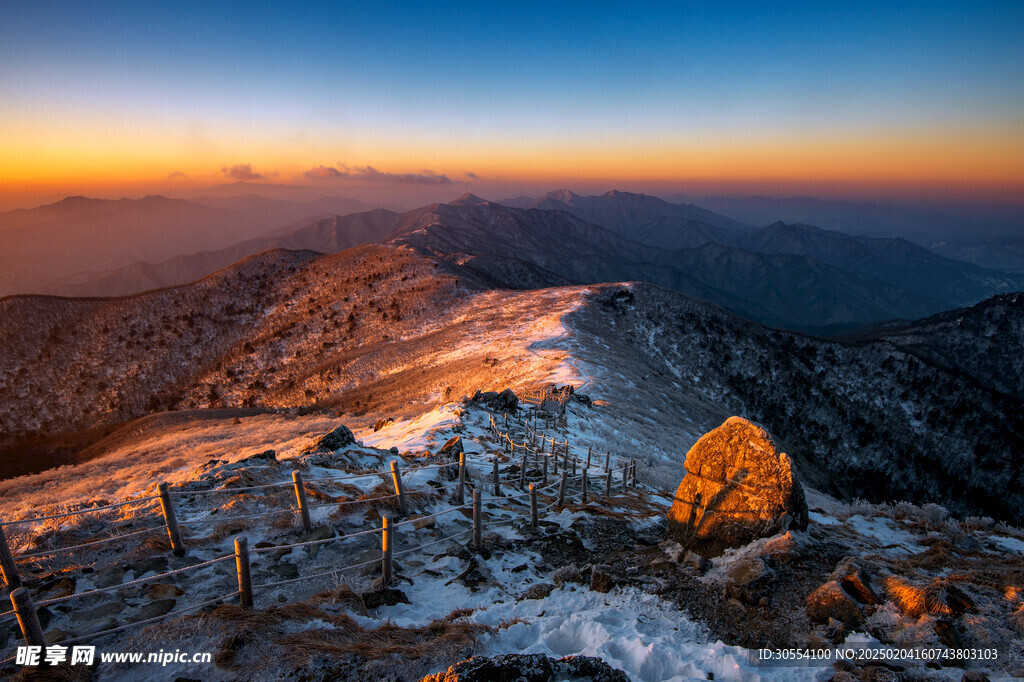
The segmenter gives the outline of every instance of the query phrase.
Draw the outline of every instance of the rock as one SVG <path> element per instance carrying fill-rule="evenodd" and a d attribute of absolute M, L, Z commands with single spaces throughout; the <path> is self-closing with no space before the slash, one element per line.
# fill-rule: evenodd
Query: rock
<path fill-rule="evenodd" d="M 552 580 L 556 586 L 561 588 L 567 583 L 574 583 L 583 584 L 585 579 L 577 566 L 571 564 L 566 566 L 562 566 L 553 573 Z"/>
<path fill-rule="evenodd" d="M 830 579 L 838 581 L 846 593 L 853 597 L 862 604 L 874 605 L 879 604 L 880 600 L 870 585 L 870 576 L 861 563 L 853 557 L 847 557 L 840 562 L 831 574 Z"/>
<path fill-rule="evenodd" d="M 139 578 L 150 572 L 158 574 L 168 571 L 168 560 L 164 557 L 152 557 L 150 558 L 141 560 L 129 565 L 128 568 L 132 569 L 134 573 L 134 578 Z"/>
<path fill-rule="evenodd" d="M 837 580 L 829 580 L 809 595 L 806 600 L 806 612 L 811 621 L 820 624 L 827 624 L 831 617 L 847 626 L 859 626 L 864 620 L 864 613 L 859 603 L 850 595 L 846 592 Z"/>
<path fill-rule="evenodd" d="M 164 599 L 147 603 L 140 608 L 136 616 L 135 620 L 144 620 L 164 615 L 172 611 L 176 603 L 175 599 Z"/>
<path fill-rule="evenodd" d="M 279 561 L 275 561 L 270 566 L 271 572 L 275 574 L 275 580 L 286 580 L 296 578 L 299 576 L 298 567 L 293 563 Z"/>
<path fill-rule="evenodd" d="M 544 599 L 555 589 L 555 585 L 548 583 L 537 583 L 530 586 L 524 594 L 522 598 L 535 600 Z"/>
<path fill-rule="evenodd" d="M 980 671 L 966 671 L 961 678 L 961 682 L 989 682 L 990 678 Z"/>
<path fill-rule="evenodd" d="M 568 656 L 558 660 L 539 654 L 505 654 L 491 657 L 476 656 L 450 666 L 448 670 L 424 677 L 422 682 L 494 682 L 498 681 L 521 682 L 548 682 L 552 680 L 570 679 L 586 682 L 629 682 L 629 677 L 623 671 L 615 669 L 599 658 L 583 656 Z"/>
<path fill-rule="evenodd" d="M 726 573 L 727 579 L 733 584 L 739 586 L 747 586 L 772 577 L 772 573 L 761 558 L 756 556 L 746 556 L 733 563 L 728 569 Z"/>
<path fill-rule="evenodd" d="M 766 558 L 775 565 L 781 565 L 788 564 L 799 558 L 801 549 L 799 545 L 794 537 L 792 532 L 788 531 L 786 533 L 770 540 L 765 544 L 762 550 L 762 556 Z"/>
<path fill-rule="evenodd" d="M 593 565 L 591 571 L 590 590 L 601 593 L 608 593 L 616 583 L 610 575 L 610 567 L 603 565 Z"/>
<path fill-rule="evenodd" d="M 76 622 L 87 622 L 109 618 L 118 614 L 125 608 L 125 603 L 118 601 L 116 602 L 107 602 L 91 609 L 75 612 L 74 617 Z"/>
<path fill-rule="evenodd" d="M 419 530 L 427 528 L 434 528 L 436 525 L 436 517 L 432 516 L 416 518 L 418 517 L 412 516 L 414 529 Z"/>
<path fill-rule="evenodd" d="M 459 454 L 464 452 L 463 442 L 461 436 L 456 435 L 444 444 L 439 451 L 439 454 L 443 455 L 452 460 L 456 460 L 458 458 Z"/>
<path fill-rule="evenodd" d="M 335 537 L 336 534 L 333 528 L 328 525 L 321 525 L 315 527 L 309 531 L 302 534 L 299 538 L 299 542 L 308 542 L 326 540 Z"/>
<path fill-rule="evenodd" d="M 341 425 L 322 438 L 316 445 L 318 449 L 330 451 L 332 452 L 356 443 L 354 436 L 348 427 Z"/>
<path fill-rule="evenodd" d="M 719 556 L 726 548 L 743 546 L 759 538 L 772 536 L 790 529 L 806 529 L 808 521 L 808 510 L 803 491 L 788 455 L 779 451 L 771 435 L 758 425 L 739 417 L 730 417 L 718 428 L 706 434 L 690 449 L 685 459 L 686 474 L 677 490 L 672 508 L 668 516 L 668 537 L 707 558 Z"/>
<path fill-rule="evenodd" d="M 674 540 L 666 539 L 659 546 L 665 554 L 672 562 L 677 564 L 681 562 L 686 553 L 686 551 L 684 547 Z"/>
<path fill-rule="evenodd" d="M 593 406 L 593 402 L 589 395 L 577 393 L 573 395 L 573 399 L 578 402 L 589 408 Z"/>
<path fill-rule="evenodd" d="M 149 599 L 165 599 L 180 596 L 184 594 L 184 590 L 180 587 L 176 585 L 165 583 L 158 583 L 154 584 L 148 584 L 143 587 L 142 594 Z"/>
<path fill-rule="evenodd" d="M 459 575 L 447 582 L 446 585 L 450 585 L 455 582 L 459 582 L 474 592 L 478 590 L 480 585 L 488 581 L 491 577 L 488 570 L 484 567 L 480 566 L 475 557 L 470 557 L 467 568 Z"/>
<path fill-rule="evenodd" d="M 382 580 L 378 579 L 373 584 L 370 590 L 361 594 L 362 601 L 367 609 L 373 609 L 382 606 L 393 606 L 400 603 L 409 604 L 408 597 L 401 590 L 384 585 Z"/>
<path fill-rule="evenodd" d="M 384 428 L 390 424 L 394 423 L 394 419 L 389 417 L 383 418 L 375 422 L 373 429 L 374 433 Z"/>
<path fill-rule="evenodd" d="M 512 413 L 517 409 L 519 400 L 515 394 L 511 389 L 507 388 L 499 393 L 495 392 L 482 392 L 478 389 L 474 394 L 472 400 L 475 402 L 481 402 L 485 404 L 497 413 L 502 414 L 506 412 Z"/>
<path fill-rule="evenodd" d="M 709 570 L 711 566 L 711 562 L 702 556 L 692 551 L 687 551 L 684 556 L 682 563 L 688 566 L 701 575 L 702 575 Z"/>
<path fill-rule="evenodd" d="M 245 463 L 250 464 L 260 462 L 276 461 L 276 450 L 270 449 L 263 452 L 246 458 L 239 461 L 239 463 Z"/>

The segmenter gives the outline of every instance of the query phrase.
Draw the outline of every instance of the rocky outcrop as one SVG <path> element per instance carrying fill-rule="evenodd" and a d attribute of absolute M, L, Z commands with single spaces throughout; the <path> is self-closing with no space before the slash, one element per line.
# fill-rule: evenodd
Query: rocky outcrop
<path fill-rule="evenodd" d="M 570 679 L 585 682 L 628 682 L 629 678 L 624 672 L 616 669 L 598 658 L 583 656 L 568 656 L 561 659 L 554 659 L 541 654 L 506 654 L 490 657 L 476 656 L 453 665 L 446 671 L 424 677 L 422 682 L 493 682 L 497 680 L 515 680 L 519 682 L 548 682 L 552 680 Z"/>
<path fill-rule="evenodd" d="M 324 450 L 332 452 L 356 443 L 355 438 L 350 429 L 343 425 L 341 425 L 322 438 L 316 445 L 317 449 Z"/>
<path fill-rule="evenodd" d="M 471 399 L 476 402 L 481 402 L 485 404 L 497 413 L 513 412 L 517 409 L 519 400 L 515 393 L 508 387 L 499 393 L 490 391 L 484 392 L 477 390 Z"/>
<path fill-rule="evenodd" d="M 808 522 L 808 508 L 789 455 L 779 450 L 770 434 L 760 426 L 740 417 L 730 417 L 723 425 L 703 436 L 689 451 L 685 461 L 686 473 L 677 491 L 668 519 L 668 536 L 705 557 L 719 556 L 726 548 L 743 546 L 759 538 L 771 536 L 789 529 L 805 529 Z"/>

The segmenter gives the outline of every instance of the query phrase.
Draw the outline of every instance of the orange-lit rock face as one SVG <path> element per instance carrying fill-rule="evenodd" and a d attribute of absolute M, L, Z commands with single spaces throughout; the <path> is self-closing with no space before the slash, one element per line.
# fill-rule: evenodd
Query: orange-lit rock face
<path fill-rule="evenodd" d="M 718 556 L 725 548 L 742 546 L 760 537 L 766 537 L 791 528 L 804 529 L 808 521 L 808 511 L 804 495 L 787 454 L 779 451 L 769 433 L 759 426 L 740 417 L 730 417 L 723 425 L 703 436 L 686 455 L 686 474 L 678 488 L 669 517 L 668 535 L 704 556 Z"/>

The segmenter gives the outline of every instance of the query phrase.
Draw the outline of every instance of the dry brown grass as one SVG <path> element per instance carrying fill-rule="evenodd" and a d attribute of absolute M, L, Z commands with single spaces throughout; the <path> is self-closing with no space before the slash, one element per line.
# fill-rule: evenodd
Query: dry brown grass
<path fill-rule="evenodd" d="M 457 610 L 422 627 L 404 628 L 389 623 L 371 630 L 365 630 L 353 621 L 343 628 L 312 630 L 285 636 L 275 641 L 287 651 L 286 657 L 293 665 L 306 665 L 325 654 L 343 655 L 355 655 L 365 660 L 375 660 L 397 656 L 405 659 L 430 658 L 452 654 L 472 646 L 481 634 L 494 632 L 492 627 L 459 620 L 466 615 L 465 610 Z"/>
<path fill-rule="evenodd" d="M 929 585 L 922 587 L 913 584 L 898 576 L 892 575 L 883 579 L 883 584 L 888 595 L 904 615 L 918 618 L 924 615 L 941 616 L 958 616 L 968 611 L 974 611 L 975 607 L 969 596 L 950 579 L 935 579 Z"/>

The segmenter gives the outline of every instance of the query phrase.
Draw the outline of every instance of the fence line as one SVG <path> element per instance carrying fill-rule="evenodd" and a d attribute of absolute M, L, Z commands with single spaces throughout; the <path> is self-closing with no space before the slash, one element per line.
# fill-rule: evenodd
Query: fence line
<path fill-rule="evenodd" d="M 148 501 L 159 499 L 159 496 L 147 496 L 149 497 L 140 498 L 98 507 L 79 510 L 58 514 L 34 518 L 0 523 L 0 528 L 62 518 L 103 511 Z"/>
<path fill-rule="evenodd" d="M 473 532 L 473 547 L 482 548 L 480 531 L 484 514 L 480 501 L 517 501 L 524 509 L 513 509 L 510 517 L 486 523 L 489 529 L 511 524 L 527 516 L 526 505 L 521 498 L 530 496 L 530 524 L 535 530 L 538 518 L 537 494 L 558 488 L 557 497 L 539 511 L 545 512 L 567 503 L 565 484 L 583 480 L 584 474 L 569 476 L 564 468 L 556 481 L 539 488 L 534 483 L 516 494 L 482 497 L 477 483 L 470 481 L 473 491 L 473 503 L 450 507 L 426 516 L 392 523 L 389 516 L 384 517 L 382 526 L 329 538 L 253 549 L 252 553 L 258 555 L 302 547 L 317 546 L 364 536 L 381 534 L 382 546 L 382 558 L 348 565 L 325 572 L 259 584 L 256 589 L 266 589 L 334 575 L 381 562 L 385 581 L 391 577 L 391 560 L 393 556 L 401 556 L 446 542 L 454 542 Z M 30 595 L 22 591 L 22 597 L 29 597 L 23 605 L 12 599 L 16 609 L 2 613 L 0 618 L 16 614 L 21 622 L 26 608 L 32 617 L 23 619 L 39 625 L 35 609 L 95 595 L 116 592 L 135 585 L 157 581 L 234 559 L 239 579 L 239 589 L 228 594 L 187 608 L 99 632 L 80 636 L 63 642 L 69 643 L 87 639 L 95 639 L 185 613 L 238 596 L 244 607 L 252 607 L 252 586 L 248 577 L 250 562 L 246 539 L 240 535 L 235 542 L 235 552 L 206 561 L 146 577 L 141 577 L 127 582 L 46 600 L 33 604 Z M 390 546 L 394 529 L 472 508 L 473 516 L 473 527 L 421 544 L 393 553 Z M 393 484 L 397 491 L 392 495 L 311 505 L 306 505 L 302 495 L 298 495 L 299 508 L 293 507 L 255 514 L 218 518 L 182 520 L 184 526 L 264 518 L 288 512 L 302 511 L 308 519 L 308 508 L 336 507 L 360 503 L 370 503 L 397 499 L 404 500 L 405 495 L 429 495 L 435 497 L 443 495 L 443 489 L 404 492 L 394 461 L 392 464 Z M 319 478 L 303 482 L 299 476 L 292 482 L 284 482 L 265 485 L 203 491 L 172 491 L 178 496 L 209 493 L 236 493 L 251 490 L 295 486 L 297 491 L 315 483 L 361 478 L 372 475 L 387 477 L 387 471 L 375 471 L 352 476 L 336 478 Z M 0 539 L 3 539 L 2 527 L 96 512 L 161 499 L 158 495 L 95 508 L 6 523 L 0 526 Z M 19 559 L 27 559 L 109 542 L 161 530 L 160 525 L 70 547 L 18 555 Z M 172 504 L 161 505 L 167 530 L 173 536 L 177 525 Z M 458 466 L 459 462 L 409 468 L 403 473 Z M 9 575 L 6 562 L 2 567 L 9 588 L 17 587 L 11 579 L 21 582 L 16 573 Z M 571 456 L 567 439 L 564 444 L 563 461 L 580 461 Z M 537 453 L 557 462 L 558 456 L 554 453 Z M 492 431 L 499 431 L 492 415 L 491 420 Z M 0 545 L 0 555 L 7 548 L 5 539 Z M 165 490 L 165 501 L 170 502 L 164 487 L 162 483 L 160 488 Z M 585 505 L 585 489 L 580 492 Z M 466 480 L 460 477 L 460 485 L 465 485 Z M 524 471 L 519 481 L 526 480 Z M 623 467 L 624 478 L 629 470 Z M 552 450 L 556 444 L 552 437 Z M 23 632 L 28 639 L 28 630 Z M 511 437 L 504 435 L 512 443 Z"/>

